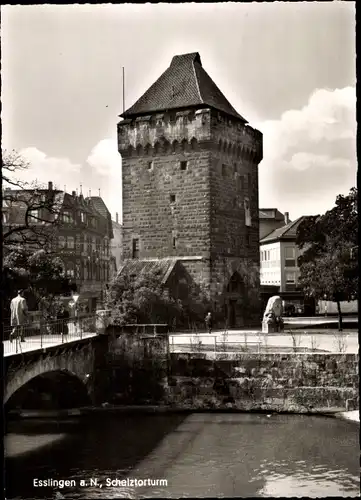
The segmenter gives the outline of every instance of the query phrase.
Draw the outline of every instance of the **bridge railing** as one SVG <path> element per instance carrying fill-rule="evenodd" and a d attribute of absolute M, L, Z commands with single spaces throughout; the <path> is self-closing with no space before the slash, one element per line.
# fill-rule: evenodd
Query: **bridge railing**
<path fill-rule="evenodd" d="M 13 354 L 20 353 L 24 350 L 47 347 L 64 343 L 75 340 L 79 340 L 86 336 L 98 333 L 99 327 L 99 319 L 97 315 L 91 315 L 82 317 L 51 320 L 46 321 L 42 320 L 15 327 L 7 327 L 3 328 L 4 354 Z"/>
<path fill-rule="evenodd" d="M 121 327 L 120 326 L 120 332 L 123 333 L 148 334 L 158 335 L 161 334 L 165 334 L 169 332 L 169 328 L 168 324 L 143 324 L 136 323 L 132 324 L 127 324 Z"/>

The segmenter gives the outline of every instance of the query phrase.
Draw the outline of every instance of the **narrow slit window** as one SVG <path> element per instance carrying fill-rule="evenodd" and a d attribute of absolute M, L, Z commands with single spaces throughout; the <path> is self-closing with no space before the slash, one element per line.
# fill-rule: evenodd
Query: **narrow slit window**
<path fill-rule="evenodd" d="M 149 171 L 153 170 L 153 161 L 148 161 L 148 162 L 147 166 Z"/>
<path fill-rule="evenodd" d="M 174 250 L 175 249 L 177 245 L 177 240 L 176 236 L 173 236 L 172 241 L 172 245 Z"/>
<path fill-rule="evenodd" d="M 170 194 L 170 203 L 175 203 L 176 201 L 176 195 L 174 194 Z"/>
<path fill-rule="evenodd" d="M 132 242 L 132 258 L 134 259 L 138 259 L 139 257 L 139 240 L 138 238 L 134 238 Z"/>
<path fill-rule="evenodd" d="M 183 160 L 185 161 L 181 161 L 180 163 L 180 167 L 182 171 L 188 170 L 187 169 L 187 161 Z"/>

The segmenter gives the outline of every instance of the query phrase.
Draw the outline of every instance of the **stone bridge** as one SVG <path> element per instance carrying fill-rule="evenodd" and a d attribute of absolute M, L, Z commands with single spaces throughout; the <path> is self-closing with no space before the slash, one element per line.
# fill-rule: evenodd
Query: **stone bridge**
<path fill-rule="evenodd" d="M 96 336 L 64 344 L 5 357 L 4 362 L 4 406 L 22 388 L 36 380 L 46 380 L 48 385 L 52 383 L 55 389 L 60 384 L 65 392 L 67 386 L 72 387 L 82 404 L 95 404 L 104 400 L 102 390 L 105 373 L 108 348 L 108 334 Z"/>

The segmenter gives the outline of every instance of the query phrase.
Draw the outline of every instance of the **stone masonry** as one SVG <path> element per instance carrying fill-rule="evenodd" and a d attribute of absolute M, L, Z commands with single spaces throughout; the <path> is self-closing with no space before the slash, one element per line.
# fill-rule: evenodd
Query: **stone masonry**
<path fill-rule="evenodd" d="M 123 255 L 125 259 L 134 257 L 134 245 L 139 245 L 137 259 L 175 257 L 179 259 L 196 282 L 204 287 L 213 303 L 214 312 L 227 315 L 230 327 L 246 323 L 250 301 L 256 304 L 259 291 L 258 165 L 262 158 L 262 134 L 248 125 L 246 121 L 236 113 L 223 96 L 202 68 L 198 53 L 173 57 L 172 65 L 150 89 L 162 82 L 162 96 L 170 87 L 172 76 L 176 75 L 172 92 L 192 64 L 198 79 L 199 94 L 204 96 L 211 87 L 213 97 L 198 103 L 184 91 L 184 99 L 173 108 L 168 102 L 162 110 L 162 103 L 153 98 L 153 106 L 142 105 L 137 112 L 137 103 L 122 115 L 125 119 L 118 124 L 118 148 L 122 157 L 123 195 Z M 249 199 L 251 226 L 245 224 L 245 198 Z M 175 65 L 178 73 L 171 69 Z"/>

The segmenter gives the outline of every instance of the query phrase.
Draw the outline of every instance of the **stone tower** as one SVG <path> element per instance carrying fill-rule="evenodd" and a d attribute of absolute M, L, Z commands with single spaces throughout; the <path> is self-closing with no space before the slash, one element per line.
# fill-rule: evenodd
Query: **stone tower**
<path fill-rule="evenodd" d="M 233 108 L 203 68 L 199 53 L 174 56 L 169 67 L 135 104 L 121 115 L 123 119 L 118 125 L 118 149 L 122 157 L 123 203 L 123 258 L 145 260 L 173 258 L 180 262 L 196 282 L 204 287 L 212 301 L 214 312 L 227 320 L 229 326 L 239 326 L 250 322 L 253 315 L 258 316 L 257 305 L 259 288 L 258 165 L 262 158 L 262 134 L 248 125 L 246 120 Z"/>

